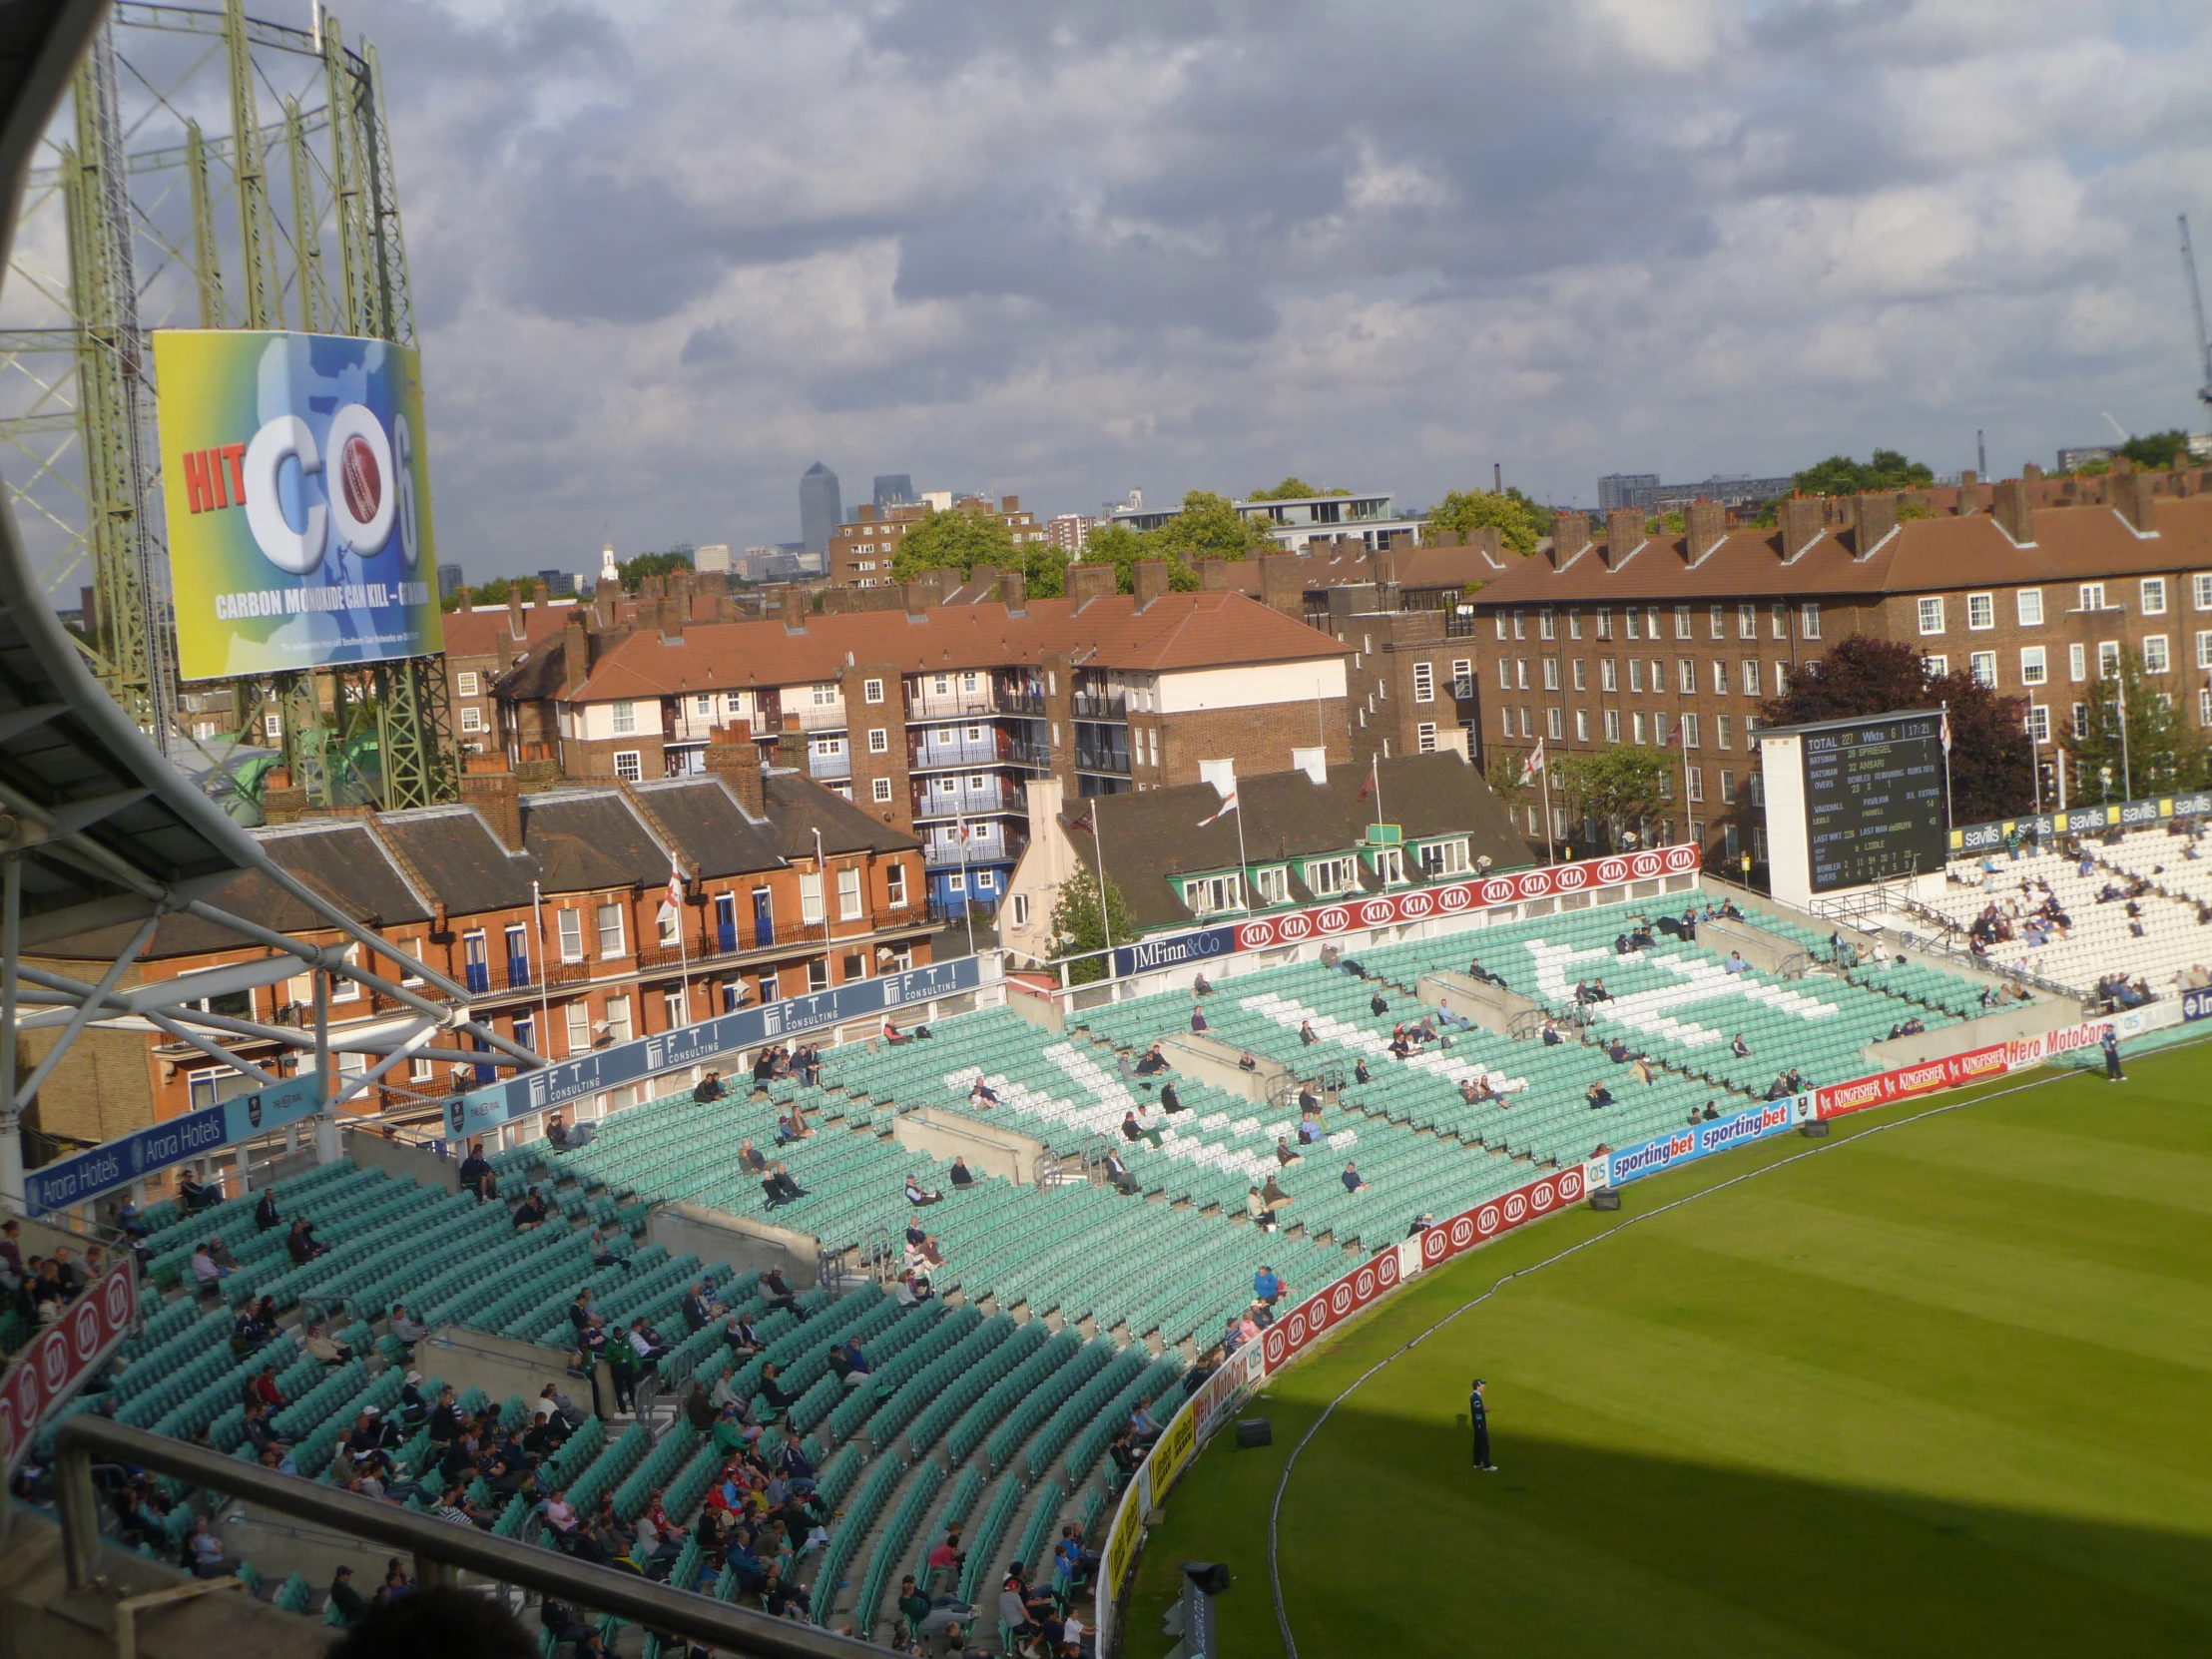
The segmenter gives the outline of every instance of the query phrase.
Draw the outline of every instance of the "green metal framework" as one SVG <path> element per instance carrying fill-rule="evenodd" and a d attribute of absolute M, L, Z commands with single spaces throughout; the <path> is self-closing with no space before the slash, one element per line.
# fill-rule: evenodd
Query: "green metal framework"
<path fill-rule="evenodd" d="M 80 648 L 104 685 L 166 752 L 223 761 L 226 747 L 261 741 L 263 718 L 274 714 L 285 762 L 316 804 L 365 801 L 388 810 L 452 799 L 458 767 L 441 660 L 422 659 L 182 688 L 175 673 L 150 332 L 160 326 L 307 328 L 414 343 L 414 324 L 380 71 L 373 46 L 346 47 L 337 17 L 325 11 L 313 32 L 247 16 L 243 0 L 218 0 L 214 9 L 120 1 L 74 80 L 69 108 L 46 138 L 50 165 L 34 170 L 10 256 L 9 311 L 0 314 L 0 446 L 18 519 L 31 531 L 46 593 L 90 570 Z M 219 99 L 230 118 L 202 127 Z"/>

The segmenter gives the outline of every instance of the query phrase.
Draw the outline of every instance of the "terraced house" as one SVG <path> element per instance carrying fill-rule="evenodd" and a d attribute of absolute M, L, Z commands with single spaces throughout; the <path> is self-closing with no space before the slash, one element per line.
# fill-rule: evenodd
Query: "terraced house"
<path fill-rule="evenodd" d="M 1224 759 L 1251 773 L 1284 769 L 1303 748 L 1350 759 L 1344 645 L 1238 592 L 1171 593 L 1165 563 L 1140 564 L 1133 595 L 1116 594 L 1112 566 L 1071 566 L 1066 598 L 1030 600 L 1016 574 L 958 590 L 968 603 L 932 604 L 921 584 L 908 584 L 901 608 L 816 612 L 792 589 L 775 620 L 687 625 L 681 617 L 601 640 L 577 617 L 558 640 L 531 647 L 495 685 L 504 744 L 517 767 L 533 776 L 622 785 L 719 769 L 712 757 L 747 753 L 806 774 L 877 822 L 921 840 L 929 909 L 956 914 L 971 898 L 995 908 L 1027 836 L 1023 783 L 1057 778 L 1069 798 L 1114 795 L 1198 782 L 1201 761 Z"/>
<path fill-rule="evenodd" d="M 2023 478 L 1931 491 L 1783 501 L 1776 528 L 1729 528 L 1718 503 L 1692 503 L 1683 533 L 1650 533 L 1640 510 L 1614 510 L 1599 537 L 1583 513 L 1559 513 L 1551 546 L 1494 578 L 1471 599 L 1473 628 L 1465 643 L 1481 751 L 1525 756 L 1541 740 L 1552 757 L 1617 744 L 1676 747 L 1666 808 L 1646 833 L 1705 842 L 1708 857 L 1766 857 L 1757 819 L 1758 708 L 1835 641 L 1857 633 L 1911 644 L 1940 673 L 1963 668 L 2001 693 L 2023 697 L 2047 804 L 2097 798 L 2098 783 L 2077 778 L 2068 745 L 2086 732 L 2088 683 L 2114 673 L 2123 649 L 2137 656 L 2157 694 L 2212 730 L 2212 468 L 2047 480 L 2028 467 Z M 1598 827 L 1573 823 L 1555 796 L 1549 806 L 1554 842 L 1590 845 Z M 1518 805 L 1521 833 L 1544 842 L 1541 795 Z"/>
<path fill-rule="evenodd" d="M 298 817 L 286 790 L 272 792 L 273 824 L 257 832 L 279 864 L 402 950 L 466 986 L 473 1015 L 550 1060 L 929 960 L 918 843 L 808 779 L 760 769 L 750 745 L 730 776 L 572 785 L 525 793 L 501 762 L 480 762 L 463 778 L 464 804 L 381 815 L 367 811 Z M 56 1138 L 94 1143 L 252 1089 L 251 1079 L 140 1020 L 118 1019 L 88 1029 L 39 1092 L 39 1126 Z M 400 1029 L 412 1014 L 387 998 L 339 981 L 328 1010 L 343 1110 L 433 1115 L 446 1092 L 492 1081 L 492 1068 L 411 1057 L 372 1081 L 363 1036 Z M 264 1067 L 286 1068 L 312 1045 L 311 983 L 305 975 L 214 1000 L 209 1010 L 249 1022 L 236 1051 Z M 183 911 L 164 917 L 125 986 L 266 956 Z M 258 874 L 239 876 L 217 901 L 270 927 L 324 945 L 344 942 Z M 39 958 L 67 973 L 121 947 L 111 932 L 42 945 Z M 631 1101 L 609 1095 L 580 1111 L 587 1120 Z M 35 1064 L 46 1038 L 28 1032 L 25 1053 Z"/>

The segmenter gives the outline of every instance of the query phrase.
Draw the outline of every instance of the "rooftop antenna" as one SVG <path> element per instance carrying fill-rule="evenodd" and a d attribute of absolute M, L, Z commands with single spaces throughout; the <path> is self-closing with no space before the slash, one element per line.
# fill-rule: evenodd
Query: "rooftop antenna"
<path fill-rule="evenodd" d="M 2178 216 L 2180 249 L 2192 303 L 2197 353 L 2196 366 L 2201 376 L 2197 394 L 2200 401 L 2212 408 L 2212 341 L 2208 341 L 2204 309 L 2186 214 Z"/>

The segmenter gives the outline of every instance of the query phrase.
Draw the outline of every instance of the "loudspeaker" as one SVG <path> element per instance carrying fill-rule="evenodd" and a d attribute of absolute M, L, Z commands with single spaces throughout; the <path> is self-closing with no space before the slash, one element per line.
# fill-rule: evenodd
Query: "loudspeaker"
<path fill-rule="evenodd" d="M 1272 1427 L 1269 1419 L 1261 1417 L 1246 1419 L 1239 1419 L 1236 1425 L 1237 1443 L 1240 1449 L 1272 1444 Z"/>
<path fill-rule="evenodd" d="M 1806 1138 L 1828 1138 L 1830 1134 L 1830 1126 L 1826 1120 L 1812 1119 L 1799 1125 L 1799 1133 Z"/>
<path fill-rule="evenodd" d="M 1590 1193 L 1589 1206 L 1593 1211 L 1618 1211 L 1621 1207 L 1621 1199 L 1618 1191 L 1610 1188 L 1597 1188 Z"/>

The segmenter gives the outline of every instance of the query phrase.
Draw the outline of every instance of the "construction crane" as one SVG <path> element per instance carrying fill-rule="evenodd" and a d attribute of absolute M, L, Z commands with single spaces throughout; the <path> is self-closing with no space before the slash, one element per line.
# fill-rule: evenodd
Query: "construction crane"
<path fill-rule="evenodd" d="M 2201 377 L 2197 394 L 2201 402 L 2212 408 L 2212 341 L 2208 341 L 2204 308 L 2187 221 L 2186 214 L 2179 216 L 2180 248 L 2192 302 L 2196 333 L 2197 367 Z"/>

